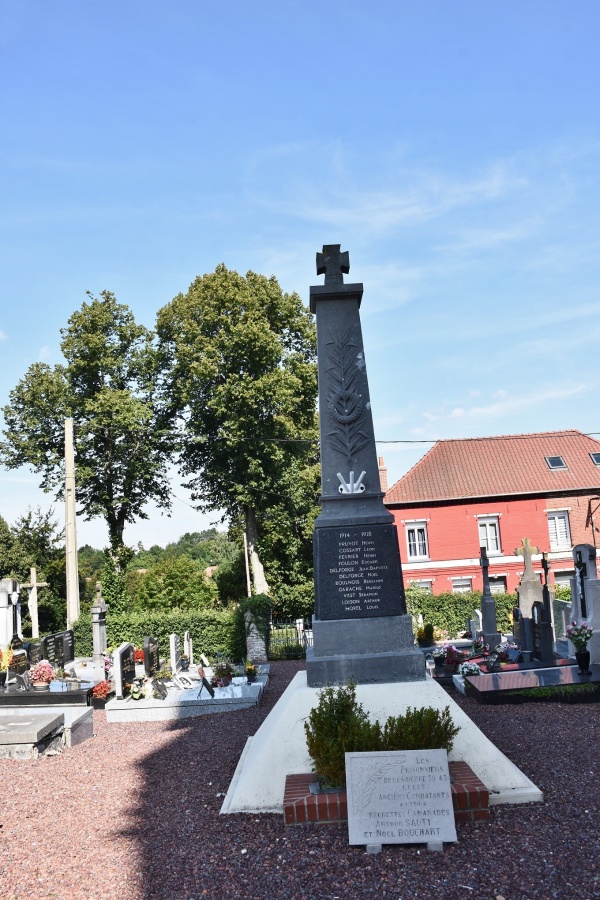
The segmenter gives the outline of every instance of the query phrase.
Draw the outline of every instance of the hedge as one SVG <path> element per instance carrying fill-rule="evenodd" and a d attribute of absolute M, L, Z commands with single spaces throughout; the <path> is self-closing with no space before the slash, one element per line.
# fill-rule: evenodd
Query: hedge
<path fill-rule="evenodd" d="M 424 622 L 447 630 L 452 638 L 465 633 L 467 619 L 472 618 L 475 610 L 481 608 L 481 592 L 476 591 L 464 594 L 444 593 L 435 595 L 422 589 L 409 587 L 406 592 L 407 612 L 416 620 L 421 613 Z M 494 594 L 498 631 L 512 633 L 512 609 L 519 604 L 517 594 Z"/>
<path fill-rule="evenodd" d="M 232 660 L 243 660 L 246 655 L 244 622 L 237 606 L 220 610 L 203 610 L 144 613 L 138 612 L 112 614 L 108 611 L 106 619 L 107 645 L 111 648 L 129 640 L 135 647 L 142 648 L 145 636 L 151 635 L 157 639 L 162 655 L 169 656 L 169 635 L 176 632 L 182 639 L 185 631 L 189 631 L 194 647 L 194 653 L 197 658 L 200 652 L 213 659 L 219 653 Z M 80 617 L 73 626 L 76 653 L 80 656 L 92 656 L 93 649 L 91 615 L 87 614 Z"/>

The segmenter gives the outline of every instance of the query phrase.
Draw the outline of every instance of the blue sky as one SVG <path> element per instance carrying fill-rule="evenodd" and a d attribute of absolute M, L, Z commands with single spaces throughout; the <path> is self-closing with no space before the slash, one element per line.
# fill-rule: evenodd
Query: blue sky
<path fill-rule="evenodd" d="M 362 321 L 376 434 L 393 482 L 409 469 L 431 444 L 383 443 L 574 428 L 600 433 L 598 343 L 600 328 L 599 23 L 598 1 L 509 0 L 505 2 L 398 0 L 393 2 L 252 0 L 82 3 L 77 0 L 15 0 L 0 7 L 1 124 L 0 403 L 34 361 L 60 362 L 60 329 L 90 291 L 112 290 L 150 328 L 158 309 L 221 261 L 235 270 L 272 274 L 307 301 L 309 286 L 323 281 L 315 275 L 315 253 L 325 243 L 338 243 L 351 254 L 350 280 L 364 282 Z M 151 521 L 127 528 L 127 542 L 164 543 L 211 522 L 176 498 L 171 519 L 151 511 Z M 30 505 L 49 506 L 33 472 L 0 470 L 1 513 L 10 523 Z M 104 525 L 79 521 L 79 543 L 105 544 Z M 188 498 L 175 478 L 176 497 Z"/>

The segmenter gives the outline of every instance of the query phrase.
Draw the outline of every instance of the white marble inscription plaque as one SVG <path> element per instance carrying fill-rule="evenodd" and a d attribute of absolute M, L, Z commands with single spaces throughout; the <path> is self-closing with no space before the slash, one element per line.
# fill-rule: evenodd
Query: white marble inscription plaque
<path fill-rule="evenodd" d="M 407 751 L 355 753 L 345 753 L 347 789 L 349 840 L 350 845 L 404 844 L 453 842 L 457 839 L 446 750 Z"/>

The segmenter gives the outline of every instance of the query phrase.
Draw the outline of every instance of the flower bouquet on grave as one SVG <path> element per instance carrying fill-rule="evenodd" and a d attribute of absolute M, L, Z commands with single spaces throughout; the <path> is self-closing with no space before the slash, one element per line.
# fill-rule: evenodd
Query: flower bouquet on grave
<path fill-rule="evenodd" d="M 48 661 L 42 660 L 34 666 L 29 673 L 29 680 L 33 683 L 34 689 L 41 690 L 49 690 L 49 684 L 55 677 L 55 671 Z"/>
<path fill-rule="evenodd" d="M 435 662 L 436 666 L 440 667 L 443 666 L 446 655 L 446 648 L 442 647 L 435 647 L 432 651 L 432 655 Z"/>
<path fill-rule="evenodd" d="M 445 661 L 444 665 L 446 669 L 456 670 L 456 666 L 464 660 L 463 654 L 453 645 L 449 645 L 446 649 Z"/>
<path fill-rule="evenodd" d="M 221 661 L 215 666 L 213 677 L 211 681 L 213 686 L 223 687 L 230 685 L 234 674 L 234 669 L 227 661 Z"/>
<path fill-rule="evenodd" d="M 481 674 L 480 666 L 475 663 L 471 662 L 464 662 L 458 666 L 458 674 L 462 676 L 476 676 Z"/>
<path fill-rule="evenodd" d="M 134 648 L 134 664 L 144 664 L 144 653 L 143 649 Z"/>
<path fill-rule="evenodd" d="M 245 665 L 244 671 L 247 678 L 248 683 L 251 683 L 255 681 L 257 676 L 257 668 L 255 664 L 248 660 Z"/>
<path fill-rule="evenodd" d="M 96 684 L 92 690 L 92 694 L 94 698 L 101 700 L 106 700 L 108 696 L 112 691 L 112 685 L 107 679 Z"/>
<path fill-rule="evenodd" d="M 593 634 L 593 629 L 584 621 L 578 624 L 574 621 L 566 628 L 566 634 L 569 640 L 574 644 L 576 651 L 580 652 L 587 650 L 587 645 Z"/>
<path fill-rule="evenodd" d="M 590 653 L 587 649 L 587 644 L 593 633 L 593 629 L 584 621 L 578 624 L 574 621 L 566 628 L 566 634 L 569 639 L 574 644 L 576 653 L 575 654 L 579 667 L 580 674 L 587 675 L 592 674 L 589 668 L 590 660 Z"/>
<path fill-rule="evenodd" d="M 474 640 L 472 649 L 471 656 L 486 656 L 490 653 L 490 648 L 488 644 L 486 644 L 482 638 Z"/>
<path fill-rule="evenodd" d="M 12 648 L 7 646 L 7 647 L 0 648 L 0 671 L 6 672 L 12 664 L 14 653 Z"/>
<path fill-rule="evenodd" d="M 494 652 L 497 656 L 499 662 L 508 662 L 509 658 L 507 653 L 511 650 L 516 650 L 520 649 L 518 644 L 512 641 L 503 641 L 494 648 Z"/>

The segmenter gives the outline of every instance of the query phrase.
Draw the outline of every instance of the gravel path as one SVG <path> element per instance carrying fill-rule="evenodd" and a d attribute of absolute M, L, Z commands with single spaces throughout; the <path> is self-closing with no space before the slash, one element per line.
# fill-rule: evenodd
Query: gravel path
<path fill-rule="evenodd" d="M 295 673 L 305 665 L 300 662 L 272 663 L 272 680 L 260 709 L 210 716 L 168 725 L 161 723 L 107 725 L 104 712 L 94 712 L 96 736 L 62 755 L 29 762 L 0 760 L 0 899 L 11 900 L 56 898 L 66 900 L 220 900 L 224 898 L 319 900 L 354 898 L 513 900 L 520 898 L 600 898 L 600 870 L 598 863 L 600 718 L 598 705 L 529 704 L 486 708 L 460 697 L 457 701 L 485 733 L 545 792 L 543 805 L 493 808 L 491 822 L 457 826 L 459 841 L 436 854 L 412 847 L 388 846 L 377 857 L 348 846 L 346 825 L 284 827 L 282 815 L 219 816 L 219 810 L 247 736 L 254 733 Z"/>

